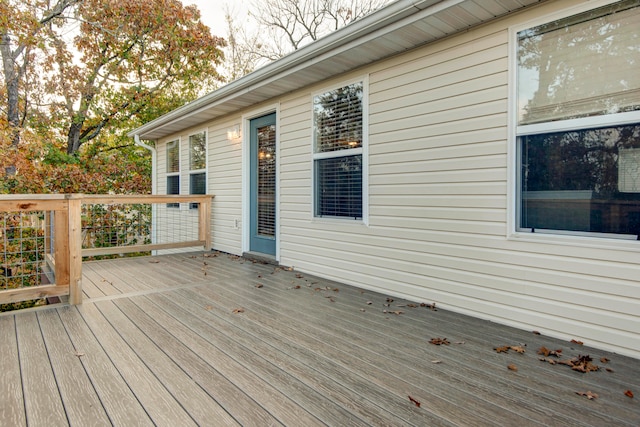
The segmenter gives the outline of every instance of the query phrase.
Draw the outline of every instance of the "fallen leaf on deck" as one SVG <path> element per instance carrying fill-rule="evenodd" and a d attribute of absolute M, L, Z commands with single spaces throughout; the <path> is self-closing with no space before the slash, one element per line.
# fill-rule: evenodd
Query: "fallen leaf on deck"
<path fill-rule="evenodd" d="M 507 367 L 508 369 L 512 371 L 517 372 L 518 370 L 517 366 L 513 364 L 509 364 Z"/>
<path fill-rule="evenodd" d="M 256 284 L 255 287 L 258 288 L 263 288 L 263 284 Z"/>
<path fill-rule="evenodd" d="M 292 288 L 296 289 L 300 289 L 302 287 L 299 285 L 297 285 Z"/>
<path fill-rule="evenodd" d="M 335 292 L 339 292 L 339 289 L 338 288 L 334 288 L 333 291 Z"/>
<path fill-rule="evenodd" d="M 610 373 L 614 373 L 615 371 L 613 369 L 609 368 L 605 368 L 606 371 Z"/>
<path fill-rule="evenodd" d="M 372 301 L 367 301 L 366 304 L 368 305 L 372 305 L 373 304 Z"/>
<path fill-rule="evenodd" d="M 511 346 L 503 346 L 499 347 L 495 347 L 494 350 L 498 353 L 507 353 L 509 351 L 510 347 Z"/>
<path fill-rule="evenodd" d="M 392 298 L 387 297 L 386 299 L 387 303 L 390 303 L 394 301 Z"/>
<path fill-rule="evenodd" d="M 590 400 L 592 400 L 598 398 L 598 395 L 590 391 L 586 391 L 588 392 L 576 392 L 576 394 L 586 397 Z"/>
<path fill-rule="evenodd" d="M 404 313 L 405 312 L 401 311 L 397 310 L 398 311 L 391 311 L 389 312 L 396 315 L 400 315 Z"/>
<path fill-rule="evenodd" d="M 418 407 L 420 407 L 421 403 L 415 399 L 411 396 L 408 396 L 409 400 L 413 403 Z"/>
<path fill-rule="evenodd" d="M 451 343 L 446 339 L 448 338 L 444 338 L 436 337 L 438 338 L 433 338 L 429 341 L 431 344 L 438 345 L 448 345 Z"/>
<path fill-rule="evenodd" d="M 577 345 L 581 345 L 585 344 L 583 342 L 578 340 L 572 339 L 570 342 Z"/>
<path fill-rule="evenodd" d="M 233 310 L 233 314 L 237 314 L 242 313 L 245 311 L 243 308 L 237 308 Z"/>
<path fill-rule="evenodd" d="M 556 361 L 551 359 L 547 359 L 543 357 L 539 358 L 540 362 L 541 361 L 547 362 L 552 365 L 556 365 L 557 363 Z"/>
<path fill-rule="evenodd" d="M 295 275 L 295 277 L 300 279 L 304 277 L 302 274 L 298 273 Z"/>
<path fill-rule="evenodd" d="M 76 351 L 75 354 L 75 356 L 79 357 L 79 358 L 85 355 L 85 353 L 80 352 Z"/>
<path fill-rule="evenodd" d="M 432 360 L 431 363 L 436 364 L 440 364 L 443 362 L 440 360 Z"/>
<path fill-rule="evenodd" d="M 557 363 L 569 366 L 572 370 L 580 372 L 585 373 L 593 371 L 598 371 L 600 368 L 592 363 L 592 359 L 589 355 L 579 356 L 569 360 L 560 361 Z"/>
<path fill-rule="evenodd" d="M 416 304 L 410 303 L 406 305 L 408 306 L 406 307 L 415 308 L 418 306 Z"/>
<path fill-rule="evenodd" d="M 207 305 L 205 308 L 205 310 L 209 311 L 212 310 L 213 307 L 211 305 Z"/>
<path fill-rule="evenodd" d="M 385 303 L 384 305 L 383 303 L 383 306 L 388 307 L 391 305 L 389 303 Z"/>
<path fill-rule="evenodd" d="M 526 353 L 525 352 L 525 350 L 523 346 L 510 346 L 510 349 L 520 354 Z"/>
<path fill-rule="evenodd" d="M 545 356 L 546 357 L 551 356 L 560 357 L 563 349 L 551 350 L 543 346 L 538 349 L 537 354 L 540 354 Z"/>
<path fill-rule="evenodd" d="M 153 260 L 149 261 L 149 263 L 158 263 L 160 262 L 156 260 Z"/>
<path fill-rule="evenodd" d="M 538 331 L 535 330 L 531 332 L 535 335 L 540 335 L 542 334 Z"/>
<path fill-rule="evenodd" d="M 630 398 L 633 398 L 634 396 L 633 392 L 630 390 L 626 390 L 624 394 L 626 394 L 624 395 Z"/>
<path fill-rule="evenodd" d="M 610 361 L 609 359 L 605 357 L 601 357 L 600 360 L 601 363 L 605 364 L 609 362 Z"/>

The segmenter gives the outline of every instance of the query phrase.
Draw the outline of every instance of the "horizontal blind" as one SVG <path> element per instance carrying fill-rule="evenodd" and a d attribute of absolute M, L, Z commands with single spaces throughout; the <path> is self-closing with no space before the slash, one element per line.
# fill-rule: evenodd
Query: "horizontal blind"
<path fill-rule="evenodd" d="M 190 170 L 198 170 L 206 168 L 206 143 L 205 132 L 200 133 L 189 136 L 190 154 Z"/>
<path fill-rule="evenodd" d="M 330 158 L 315 160 L 317 197 L 316 204 L 316 216 L 323 216 L 344 217 L 356 219 L 362 219 L 362 155 Z"/>
<path fill-rule="evenodd" d="M 520 110 L 519 124 L 524 125 L 552 121 L 640 110 L 640 73 L 638 69 L 640 62 L 640 8 L 637 1 L 626 1 L 613 4 L 585 13 L 520 32 L 518 39 L 518 103 Z"/>
<path fill-rule="evenodd" d="M 358 82 L 314 97 L 315 153 L 357 148 L 362 147 L 362 115 L 363 83 Z"/>
<path fill-rule="evenodd" d="M 167 168 L 167 173 L 179 172 L 179 140 L 173 140 L 175 141 L 168 142 L 166 146 L 166 152 L 167 158 L 166 162 Z"/>
<path fill-rule="evenodd" d="M 275 237 L 275 219 L 276 171 L 276 152 L 275 154 L 276 133 L 274 124 L 257 128 L 258 162 L 257 187 L 258 208 L 257 211 L 257 235 L 264 237 Z"/>

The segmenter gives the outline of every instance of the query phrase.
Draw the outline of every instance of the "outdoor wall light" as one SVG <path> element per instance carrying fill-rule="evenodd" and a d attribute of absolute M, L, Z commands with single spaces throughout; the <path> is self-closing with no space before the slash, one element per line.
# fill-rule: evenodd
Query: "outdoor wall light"
<path fill-rule="evenodd" d="M 240 127 L 238 124 L 227 130 L 227 139 L 230 140 L 237 140 L 241 138 Z"/>

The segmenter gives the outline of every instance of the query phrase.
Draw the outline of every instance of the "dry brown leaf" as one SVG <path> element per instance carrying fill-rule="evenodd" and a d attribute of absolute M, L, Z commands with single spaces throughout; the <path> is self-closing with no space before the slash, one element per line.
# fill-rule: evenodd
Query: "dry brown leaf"
<path fill-rule="evenodd" d="M 337 293 L 337 292 L 341 291 L 337 288 L 334 288 L 333 291 Z"/>
<path fill-rule="evenodd" d="M 616 372 L 612 369 L 607 367 L 607 368 L 604 369 L 609 373 L 613 373 Z"/>
<path fill-rule="evenodd" d="M 372 301 L 367 301 L 366 304 L 368 305 L 372 305 L 373 304 Z"/>
<path fill-rule="evenodd" d="M 634 396 L 633 392 L 630 390 L 626 390 L 624 394 L 626 394 L 624 395 L 630 398 L 633 398 Z"/>
<path fill-rule="evenodd" d="M 237 314 L 242 313 L 245 311 L 244 308 L 237 308 L 233 310 L 233 314 Z"/>
<path fill-rule="evenodd" d="M 572 339 L 570 342 L 577 345 L 581 345 L 585 344 L 583 342 L 578 340 Z"/>
<path fill-rule="evenodd" d="M 601 363 L 605 364 L 609 362 L 610 361 L 609 359 L 605 357 L 601 357 L 600 360 Z"/>
<path fill-rule="evenodd" d="M 406 305 L 408 306 L 406 307 L 415 308 L 418 306 L 416 304 L 410 303 Z"/>
<path fill-rule="evenodd" d="M 509 364 L 507 367 L 508 369 L 512 371 L 517 372 L 518 370 L 517 366 L 513 364 Z"/>
<path fill-rule="evenodd" d="M 421 403 L 417 400 L 412 397 L 413 396 L 408 396 L 409 400 L 413 403 L 418 407 L 420 407 Z"/>
<path fill-rule="evenodd" d="M 387 297 L 386 300 L 387 303 L 390 303 L 394 301 L 392 298 Z"/>
<path fill-rule="evenodd" d="M 535 335 L 541 335 L 541 333 L 539 331 L 535 330 L 531 332 Z"/>
<path fill-rule="evenodd" d="M 295 277 L 300 279 L 304 277 L 302 274 L 298 273 L 295 275 Z"/>
<path fill-rule="evenodd" d="M 438 345 L 448 345 L 451 343 L 446 339 L 448 338 L 444 338 L 436 337 L 438 338 L 433 338 L 429 341 L 431 344 Z"/>
<path fill-rule="evenodd" d="M 586 391 L 588 392 L 577 392 L 575 393 L 581 396 L 587 397 L 587 399 L 592 400 L 598 398 L 598 395 L 590 391 Z"/>
<path fill-rule="evenodd" d="M 560 357 L 563 349 L 551 350 L 543 346 L 538 349 L 537 354 L 540 354 L 545 356 L 546 357 L 551 356 Z"/>
<path fill-rule="evenodd" d="M 391 311 L 389 312 L 396 315 L 400 315 L 404 313 L 403 311 L 398 310 L 396 311 Z"/>
<path fill-rule="evenodd" d="M 297 285 L 292 288 L 294 289 L 299 289 L 302 287 L 299 285 Z"/>
<path fill-rule="evenodd" d="M 263 288 L 263 284 L 256 284 L 255 287 L 258 288 Z"/>
<path fill-rule="evenodd" d="M 520 354 L 526 353 L 525 352 L 525 350 L 523 346 L 510 346 L 510 349 Z"/>
<path fill-rule="evenodd" d="M 211 311 L 213 307 L 211 305 L 207 305 L 205 308 L 205 310 L 210 311 Z"/>
<path fill-rule="evenodd" d="M 498 353 L 507 353 L 509 351 L 510 347 L 511 346 L 503 346 L 499 347 L 495 347 L 494 350 Z"/>

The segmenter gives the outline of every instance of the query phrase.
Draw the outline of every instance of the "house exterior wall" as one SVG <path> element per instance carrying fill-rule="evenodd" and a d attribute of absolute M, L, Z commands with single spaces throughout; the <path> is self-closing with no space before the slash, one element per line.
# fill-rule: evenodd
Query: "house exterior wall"
<path fill-rule="evenodd" d="M 443 308 L 569 340 L 573 339 L 640 358 L 640 245 L 636 242 L 569 236 L 536 236 L 514 233 L 515 203 L 513 198 L 515 142 L 510 123 L 509 72 L 510 63 L 509 28 L 581 2 L 557 0 L 461 34 L 275 100 L 279 102 L 279 263 L 306 272 L 365 288 L 421 302 L 434 302 Z M 368 126 L 368 217 L 366 221 L 319 219 L 313 217 L 311 94 L 365 75 L 369 82 Z M 240 254 L 242 250 L 241 230 L 233 228 L 242 211 L 242 166 L 240 141 L 228 141 L 225 130 L 240 123 L 241 114 L 208 125 L 209 149 L 208 193 L 217 195 L 213 207 L 213 240 L 215 249 Z M 160 176 L 158 189 L 163 190 L 163 150 L 160 142 L 158 154 Z"/>

